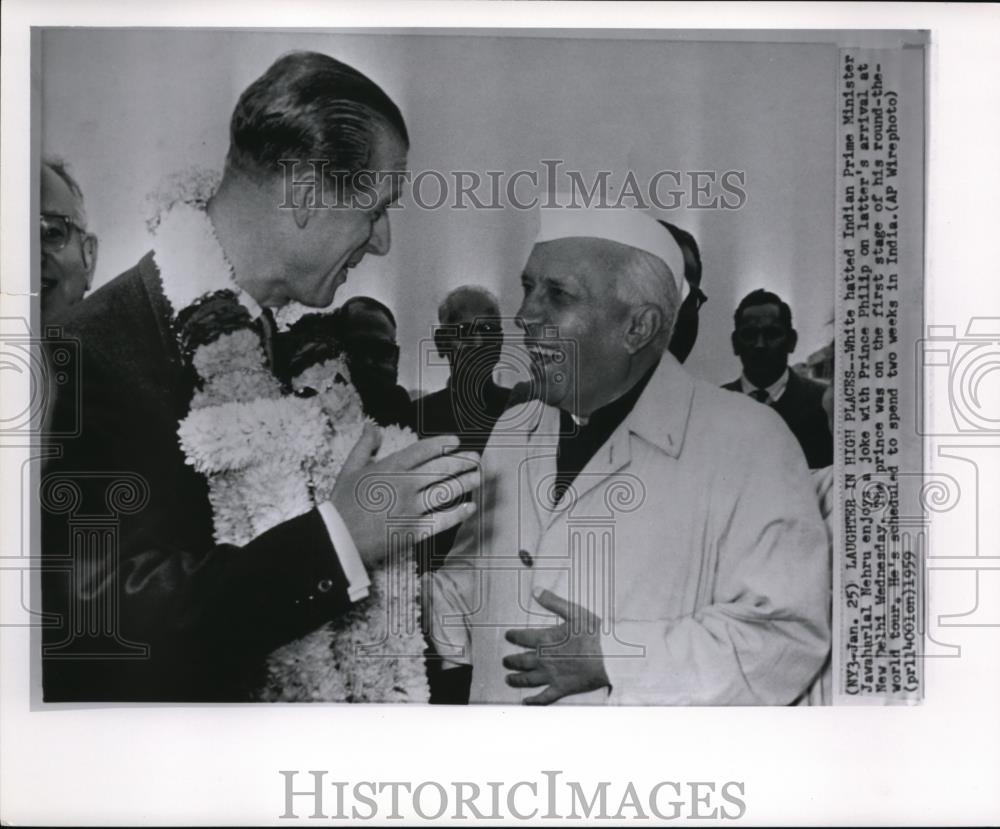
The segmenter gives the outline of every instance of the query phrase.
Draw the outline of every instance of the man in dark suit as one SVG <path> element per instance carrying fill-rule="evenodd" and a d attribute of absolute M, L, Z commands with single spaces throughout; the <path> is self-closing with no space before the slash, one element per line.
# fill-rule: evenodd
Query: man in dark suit
<path fill-rule="evenodd" d="M 438 310 L 439 325 L 434 334 L 435 345 L 439 355 L 449 361 L 450 377 L 445 388 L 420 398 L 415 402 L 417 428 L 422 437 L 450 434 L 458 434 L 463 448 L 481 453 L 497 420 L 508 405 L 511 390 L 494 382 L 493 372 L 499 360 L 503 344 L 503 335 L 498 301 L 492 293 L 481 287 L 466 285 L 455 289 L 446 296 Z"/>
<path fill-rule="evenodd" d="M 382 303 L 370 297 L 358 296 L 348 300 L 335 312 L 336 326 L 344 347 L 352 382 L 358 390 L 366 413 L 382 426 L 392 425 L 413 428 L 413 406 L 407 391 L 397 383 L 400 350 L 398 345 L 396 320 L 391 310 Z"/>
<path fill-rule="evenodd" d="M 479 484 L 471 459 L 457 454 L 455 437 L 423 441 L 373 464 L 379 435 L 367 429 L 346 462 L 329 501 L 264 533 L 242 547 L 215 543 L 206 480 L 191 469 L 177 441 L 178 421 L 187 414 L 196 378 L 177 339 L 158 249 L 55 321 L 80 344 L 79 383 L 58 396 L 52 434 L 77 434 L 60 441 L 61 456 L 48 467 L 39 487 L 43 518 L 44 692 L 46 701 L 236 700 L 269 651 L 320 626 L 368 596 L 368 567 L 386 556 L 384 516 L 367 511 L 354 494 L 361 476 L 381 478 L 393 488 L 400 515 L 421 516 L 426 509 L 422 489 L 449 479 L 461 496 Z M 225 173 L 199 220 L 210 223 L 214 256 L 231 268 L 236 284 L 263 309 L 277 308 L 293 299 L 316 308 L 328 306 L 348 273 L 366 254 L 383 255 L 389 248 L 388 207 L 405 164 L 409 138 L 399 109 L 375 83 L 349 66 L 319 53 L 297 52 L 282 57 L 243 93 L 233 114 Z M 299 167 L 293 185 L 333 185 L 344 200 L 335 210 L 290 188 L 283 161 L 325 161 L 311 180 Z M 434 533 L 452 527 L 472 512 L 466 504 L 429 514 Z M 362 169 L 390 172 L 356 200 L 351 176 Z M 255 323 L 266 342 L 273 323 L 266 309 Z"/>
<path fill-rule="evenodd" d="M 833 439 L 822 403 L 825 385 L 803 377 L 788 368 L 788 358 L 797 345 L 797 333 L 793 327 L 790 307 L 774 293 L 759 289 L 745 296 L 734 313 L 734 330 L 731 337 L 733 350 L 743 364 L 743 375 L 723 388 L 742 393 L 770 406 L 782 417 L 797 439 L 806 457 L 809 467 L 814 469 L 829 466 L 833 461 Z"/>

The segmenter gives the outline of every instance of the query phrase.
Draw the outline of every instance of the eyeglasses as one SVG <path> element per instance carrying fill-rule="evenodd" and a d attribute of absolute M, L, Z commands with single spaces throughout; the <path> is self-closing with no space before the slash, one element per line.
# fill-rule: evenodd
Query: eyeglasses
<path fill-rule="evenodd" d="M 441 336 L 451 340 L 470 339 L 477 336 L 498 337 L 502 332 L 502 324 L 495 320 L 477 320 L 472 322 L 444 325 L 439 329 Z"/>
<path fill-rule="evenodd" d="M 67 245 L 74 229 L 83 236 L 86 232 L 85 228 L 74 222 L 71 217 L 62 214 L 42 213 L 40 217 L 40 235 L 42 250 L 46 252 L 57 252 L 63 250 Z"/>

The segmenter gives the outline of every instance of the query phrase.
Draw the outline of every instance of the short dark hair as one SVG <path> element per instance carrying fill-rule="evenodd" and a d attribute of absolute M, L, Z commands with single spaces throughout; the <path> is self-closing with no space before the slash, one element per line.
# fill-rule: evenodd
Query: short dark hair
<path fill-rule="evenodd" d="M 61 179 L 67 186 L 70 190 L 82 203 L 84 198 L 82 190 L 77 182 L 69 172 L 67 162 L 60 158 L 48 156 L 43 159 L 42 166 L 47 167 Z"/>
<path fill-rule="evenodd" d="M 352 306 L 359 306 L 364 310 L 383 314 L 388 318 L 394 328 L 398 328 L 396 320 L 391 310 L 385 305 L 376 299 L 366 296 L 355 296 L 345 302 L 338 310 L 343 321 L 350 315 Z"/>
<path fill-rule="evenodd" d="M 700 283 L 702 271 L 702 262 L 699 247 L 695 238 L 691 233 L 665 220 L 657 221 L 670 232 L 675 241 L 681 248 L 690 251 L 695 262 L 695 267 L 689 267 L 685 260 L 684 278 L 690 284 Z"/>
<path fill-rule="evenodd" d="M 242 93 L 232 115 L 227 165 L 250 174 L 276 175 L 281 159 L 328 161 L 330 176 L 356 173 L 370 165 L 376 140 L 388 128 L 393 129 L 408 148 L 409 140 L 404 120 L 397 106 L 377 84 L 352 67 L 324 54 L 307 51 L 294 51 L 280 57 Z"/>
<path fill-rule="evenodd" d="M 791 307 L 777 295 L 764 289 L 756 289 L 745 296 L 738 305 L 734 314 L 734 327 L 739 327 L 742 311 L 748 307 L 769 304 L 774 304 L 778 306 L 781 321 L 789 331 L 793 330 Z"/>

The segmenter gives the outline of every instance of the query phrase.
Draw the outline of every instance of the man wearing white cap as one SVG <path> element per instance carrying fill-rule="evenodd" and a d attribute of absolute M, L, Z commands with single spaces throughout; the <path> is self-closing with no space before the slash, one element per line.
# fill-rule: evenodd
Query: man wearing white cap
<path fill-rule="evenodd" d="M 542 399 L 509 411 L 498 424 L 483 455 L 483 509 L 466 523 L 450 556 L 424 590 L 436 650 L 449 671 L 471 665 L 471 703 L 790 704 L 805 691 L 829 652 L 828 589 L 825 533 L 799 447 L 774 412 L 689 376 L 666 350 L 677 310 L 687 290 L 681 251 L 668 230 L 637 210 L 542 209 L 541 229 L 522 275 L 524 298 L 519 312 Z"/>

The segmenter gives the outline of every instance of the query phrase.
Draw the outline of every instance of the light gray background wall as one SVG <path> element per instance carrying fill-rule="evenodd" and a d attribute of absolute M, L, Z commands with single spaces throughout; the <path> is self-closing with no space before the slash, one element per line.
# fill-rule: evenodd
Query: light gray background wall
<path fill-rule="evenodd" d="M 693 231 L 702 246 L 708 304 L 703 308 L 701 334 L 687 365 L 695 373 L 717 383 L 737 377 L 740 368 L 728 345 L 732 312 L 740 297 L 757 286 L 776 290 L 791 303 L 801 341 L 793 360 L 802 360 L 832 337 L 834 258 L 834 135 L 836 48 L 825 44 L 714 43 L 595 37 L 506 37 L 471 35 L 184 31 L 49 30 L 40 38 L 42 150 L 66 158 L 85 192 L 88 212 L 102 240 L 96 286 L 130 266 L 147 250 L 142 200 L 164 174 L 195 164 L 221 168 L 227 144 L 228 119 L 239 93 L 279 55 L 291 49 L 315 49 L 350 63 L 376 80 L 400 106 L 411 132 L 411 170 L 541 170 L 541 159 L 558 159 L 589 177 L 606 168 L 619 185 L 630 168 L 643 183 L 660 170 L 745 170 L 748 201 L 742 210 L 658 212 Z M 401 383 L 430 390 L 443 384 L 447 374 L 439 367 L 421 370 L 418 343 L 435 320 L 437 303 L 449 288 L 469 281 L 488 285 L 500 296 L 505 314 L 513 314 L 520 300 L 518 276 L 530 244 L 531 217 L 515 211 L 420 210 L 406 201 L 392 216 L 393 247 L 385 259 L 368 258 L 339 291 L 338 302 L 360 292 L 381 299 L 396 311 L 400 323 Z"/>

